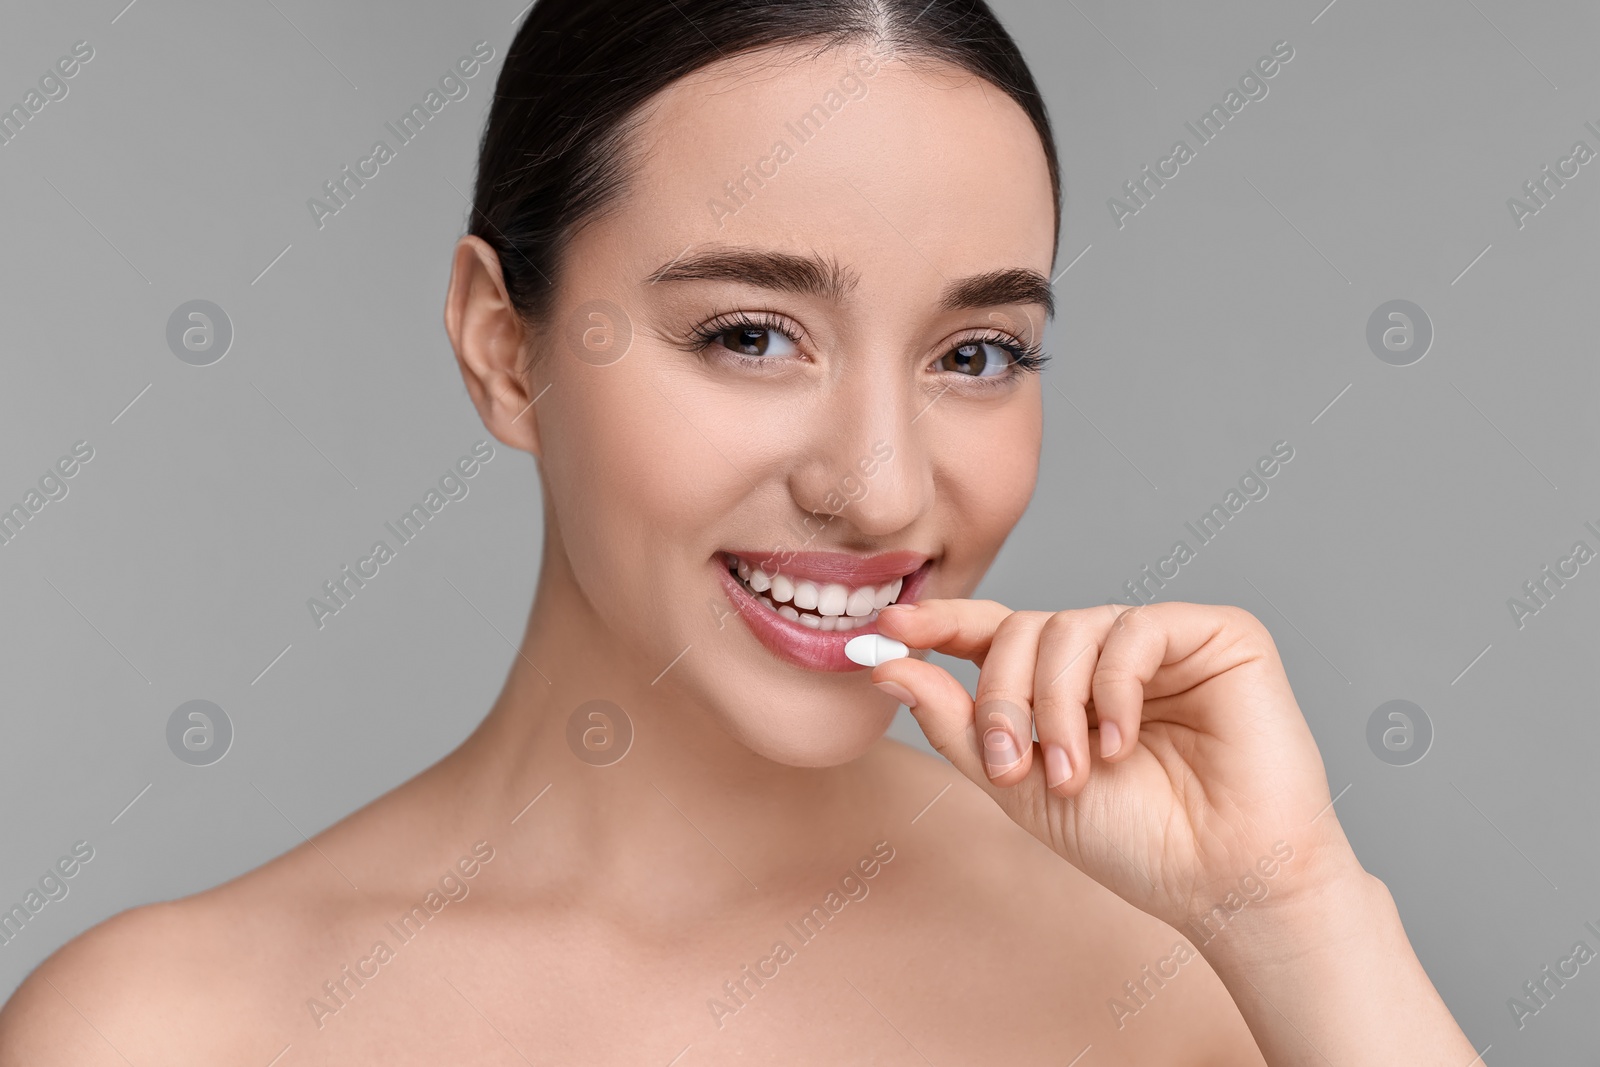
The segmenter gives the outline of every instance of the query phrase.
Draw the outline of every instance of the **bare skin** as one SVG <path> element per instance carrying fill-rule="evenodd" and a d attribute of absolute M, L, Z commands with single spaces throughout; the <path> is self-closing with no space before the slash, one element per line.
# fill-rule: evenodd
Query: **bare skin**
<path fill-rule="evenodd" d="M 475 784 L 496 760 L 486 733 L 433 769 L 313 839 L 361 891 L 354 891 L 318 852 L 303 846 L 240 879 L 192 898 L 128 911 L 75 941 L 39 970 L 7 1010 L 5 1064 L 265 1064 L 289 1044 L 283 1062 L 666 1063 L 689 1045 L 682 1062 L 733 1063 L 775 1051 L 791 1062 L 1063 1064 L 1091 1043 L 1095 1063 L 1246 1064 L 1260 1062 L 1245 1026 L 1203 960 L 1189 962 L 1119 1032 L 1105 1003 L 1181 939 L 1057 860 L 948 767 L 888 740 L 872 748 L 835 787 L 859 809 L 782 835 L 756 825 L 745 828 L 772 841 L 765 855 L 739 832 L 746 818 L 725 801 L 692 809 L 690 783 L 659 767 L 660 794 L 618 766 L 585 770 L 658 846 L 598 856 L 579 842 L 601 799 L 579 781 L 561 780 L 513 825 L 509 821 L 537 791 L 513 798 Z M 478 839 L 490 842 L 494 856 L 409 944 L 389 929 Z M 894 855 L 809 944 L 791 930 L 880 840 Z M 317 1019 L 307 1000 L 337 1005 L 322 989 L 380 940 L 395 951 L 337 1011 Z M 739 1005 L 722 988 L 782 940 L 795 954 Z M 686 815 L 736 860 L 755 888 L 690 825 Z M 574 762 L 558 736 L 542 744 L 554 762 Z M 713 1015 L 713 998 L 738 1010 Z"/>
<path fill-rule="evenodd" d="M 471 236 L 458 244 L 444 318 L 471 397 L 495 438 L 538 459 L 546 523 L 538 593 L 504 690 L 478 731 L 439 763 L 273 862 L 206 893 L 122 912 L 46 960 L 0 1014 L 0 1064 L 597 1063 L 849 1062 L 1069 1064 L 1113 1064 L 1466 1063 L 1472 1053 L 1420 970 L 1381 886 L 1360 870 L 1338 826 L 1314 745 L 1264 629 L 1238 609 L 1166 604 L 1119 626 L 1112 609 L 1020 613 L 969 597 L 1034 493 L 1043 411 L 1037 374 L 976 385 L 944 357 L 955 346 L 1000 328 L 1027 345 L 1044 329 L 1043 304 L 1015 292 L 978 307 L 943 307 L 952 280 L 1007 269 L 1050 277 L 1052 199 L 1039 140 L 1021 111 L 994 88 L 926 62 L 881 59 L 853 98 L 735 213 L 706 211 L 706 202 L 833 86 L 864 45 L 818 57 L 742 58 L 687 76 L 659 97 L 639 133 L 638 179 L 615 213 L 580 233 L 565 264 L 554 325 L 534 332 L 510 309 L 495 253 Z M 748 631 L 715 582 L 719 548 L 786 543 L 780 530 L 820 511 L 830 518 L 808 547 L 860 554 L 914 548 L 935 561 L 920 605 L 882 630 L 982 665 L 978 706 L 943 669 L 916 657 L 856 672 L 808 672 L 769 653 Z M 779 290 L 736 277 L 651 282 L 657 268 L 715 245 L 815 255 L 850 275 L 843 292 Z M 769 313 L 763 366 L 686 351 L 688 330 L 728 311 Z M 573 711 L 598 698 L 624 708 L 634 736 L 621 760 L 592 766 L 569 741 Z M 578 358 L 563 339 L 600 301 L 632 340 L 617 358 Z M 980 757 L 992 699 L 1007 699 L 1023 758 L 993 775 Z M 870 682 L 897 684 L 946 763 L 882 738 L 897 700 Z M 864 496 L 829 506 L 830 490 L 878 440 L 895 450 Z M 1404 1033 L 1419 1043 L 1391 1061 L 1363 1035 Z M 1241 883 L 1247 901 L 1205 927 L 1208 909 Z M 419 933 L 401 938 L 392 924 L 420 904 Z M 1098 750 L 1115 721 L 1122 746 Z M 809 912 L 822 932 L 795 929 Z"/>

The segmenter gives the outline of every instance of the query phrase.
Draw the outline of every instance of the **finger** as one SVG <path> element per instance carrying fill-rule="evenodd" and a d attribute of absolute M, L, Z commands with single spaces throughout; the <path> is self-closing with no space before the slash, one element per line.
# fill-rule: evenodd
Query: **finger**
<path fill-rule="evenodd" d="M 912 603 L 891 605 L 879 611 L 876 625 L 879 632 L 901 641 L 911 648 L 928 649 L 974 662 L 982 666 L 994 634 L 1003 620 L 1012 613 L 1010 608 L 991 600 L 932 599 Z"/>
<path fill-rule="evenodd" d="M 1111 763 L 1124 759 L 1135 750 L 1148 686 L 1164 663 L 1184 659 L 1220 628 L 1215 622 L 1207 626 L 1203 612 L 1192 611 L 1198 606 L 1179 603 L 1163 603 L 1125 609 L 1115 619 L 1104 642 L 1091 682 L 1091 691 L 1097 714 L 1101 758 Z"/>
<path fill-rule="evenodd" d="M 971 698 L 959 681 L 942 667 L 914 658 L 902 658 L 878 665 L 871 673 L 872 681 L 907 705 L 931 746 L 969 779 L 986 788 L 990 786 L 974 725 L 974 706 Z"/>
<path fill-rule="evenodd" d="M 1063 611 L 1052 614 L 1040 632 L 1032 709 L 1045 766 L 1046 786 L 1061 797 L 1077 796 L 1087 783 L 1091 765 L 1088 738 L 1088 705 L 1091 694 L 1091 681 L 1104 640 L 1117 613 L 1097 609 Z"/>
<path fill-rule="evenodd" d="M 1002 620 L 991 641 L 982 666 L 975 698 L 974 722 L 988 776 L 996 785 L 1009 786 L 1026 777 L 1032 764 L 1033 734 L 1033 684 L 1039 648 L 1039 634 L 1051 616 L 1048 612 L 1017 611 Z"/>
<path fill-rule="evenodd" d="M 1165 635 L 1166 649 L 1159 672 L 1153 682 L 1147 682 L 1146 700 L 1154 700 L 1187 692 L 1211 678 L 1264 655 L 1276 657 L 1276 649 L 1266 628 L 1249 612 L 1235 606 L 1162 601 L 1131 610 L 1139 613 L 1123 624 L 1158 622 Z M 1202 728 L 1215 723 L 1191 723 Z"/>
<path fill-rule="evenodd" d="M 978 786 L 1014 821 L 1044 841 L 1049 835 L 1041 829 L 1045 798 L 1042 767 L 1036 767 L 1010 786 L 998 786 L 988 777 L 974 717 L 974 702 L 961 683 L 942 667 L 915 658 L 902 658 L 875 667 L 872 676 L 875 682 L 886 683 L 911 696 L 910 709 L 931 746 L 969 780 Z"/>
<path fill-rule="evenodd" d="M 1212 701 L 1163 701 L 1167 697 L 1187 693 L 1226 672 L 1264 658 L 1276 660 L 1277 654 L 1268 632 L 1252 614 L 1234 606 L 1162 602 L 1124 610 L 1118 617 L 1104 645 L 1092 684 L 1092 714 L 1115 723 L 1115 753 L 1107 758 L 1116 761 L 1132 753 L 1141 721 L 1147 715 L 1144 702 L 1162 700 L 1161 711 L 1188 728 L 1225 739 L 1239 730 L 1238 708 L 1220 708 Z M 1114 747 L 1103 739 L 1106 732 L 1102 724 L 1101 741 L 1105 751 Z M 1285 699 L 1292 702 L 1285 679 Z M 1275 675 L 1282 677 L 1281 665 Z"/>

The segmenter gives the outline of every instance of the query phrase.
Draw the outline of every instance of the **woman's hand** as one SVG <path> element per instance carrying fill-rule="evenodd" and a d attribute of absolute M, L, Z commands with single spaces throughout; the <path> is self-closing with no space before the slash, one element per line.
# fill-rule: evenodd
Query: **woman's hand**
<path fill-rule="evenodd" d="M 1013 611 L 993 601 L 935 600 L 883 610 L 877 629 L 915 649 L 930 649 L 973 661 L 981 668 L 975 701 L 944 669 L 914 657 L 876 666 L 871 680 L 900 686 L 915 699 L 911 710 L 934 748 L 992 796 L 1011 818 L 1059 854 L 1131 903 L 1192 935 L 1219 904 L 1232 911 L 1244 900 L 1282 902 L 1361 870 L 1334 816 L 1320 754 L 1295 699 L 1270 634 L 1253 615 L 1237 607 L 1164 602 L 1133 608 L 1117 605 L 1056 612 Z"/>
<path fill-rule="evenodd" d="M 1225 984 L 1269 1064 L 1424 1065 L 1463 1067 L 1474 1053 L 1415 956 L 1390 895 L 1357 861 L 1334 814 L 1320 755 L 1294 697 L 1270 634 L 1251 614 L 1235 607 L 1174 603 L 1047 612 L 1013 611 L 995 602 L 949 599 L 882 610 L 877 630 L 910 646 L 967 658 L 981 667 L 976 700 L 944 669 L 918 659 L 898 659 L 874 667 L 872 679 L 905 700 L 933 746 L 994 798 L 1010 817 L 1059 854 L 1129 902 L 1190 935 Z"/>

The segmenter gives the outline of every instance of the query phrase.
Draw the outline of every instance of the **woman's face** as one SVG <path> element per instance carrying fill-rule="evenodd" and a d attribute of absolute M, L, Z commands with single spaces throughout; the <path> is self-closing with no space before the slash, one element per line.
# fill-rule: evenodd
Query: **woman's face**
<path fill-rule="evenodd" d="M 1043 148 L 1026 114 L 1001 91 L 952 68 L 849 45 L 814 59 L 792 49 L 727 60 L 680 80 L 657 98 L 638 132 L 631 184 L 612 212 L 580 232 L 563 264 L 556 313 L 533 369 L 540 461 L 560 552 L 608 645 L 648 676 L 672 665 L 657 683 L 760 755 L 795 766 L 831 765 L 858 757 L 886 728 L 896 706 L 841 651 L 846 639 L 871 631 L 871 611 L 898 590 L 901 599 L 969 596 L 1028 503 L 1035 483 L 1041 434 L 1041 378 L 1025 368 L 1046 324 L 1055 211 Z"/>

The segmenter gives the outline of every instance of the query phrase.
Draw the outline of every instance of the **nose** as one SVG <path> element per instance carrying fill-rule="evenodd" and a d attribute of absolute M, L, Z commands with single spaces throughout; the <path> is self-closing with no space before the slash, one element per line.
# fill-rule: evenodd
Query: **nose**
<path fill-rule="evenodd" d="M 829 395 L 820 399 L 804 451 L 792 469 L 788 485 L 795 504 L 815 518 L 805 521 L 817 538 L 875 540 L 890 537 L 911 525 L 932 507 L 934 488 L 933 457 L 921 431 L 932 424 L 919 418 L 928 401 L 898 361 L 863 359 L 828 385 Z"/>

